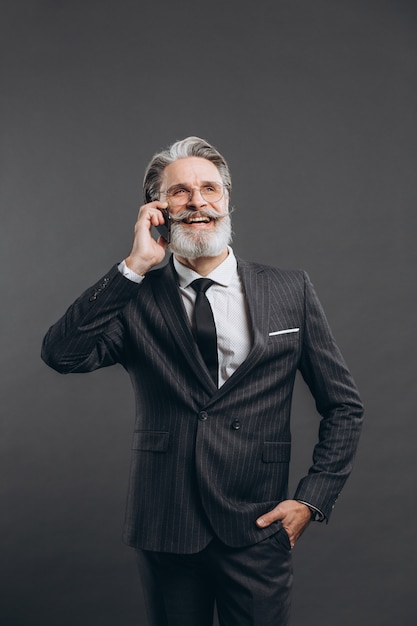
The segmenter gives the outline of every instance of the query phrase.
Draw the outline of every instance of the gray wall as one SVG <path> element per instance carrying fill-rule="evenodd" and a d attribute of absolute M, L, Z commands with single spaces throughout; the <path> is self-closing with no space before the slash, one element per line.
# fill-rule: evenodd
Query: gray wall
<path fill-rule="evenodd" d="M 329 525 L 312 525 L 295 550 L 294 626 L 412 626 L 415 622 L 416 418 L 415 368 L 416 340 L 416 205 L 417 4 L 410 0 L 261 0 L 255 3 L 156 0 L 148 3 L 130 0 L 4 0 L 0 1 L 1 88 L 1 422 L 1 623 L 10 626 L 145 626 L 132 551 L 121 543 L 133 410 L 130 382 L 119 367 L 86 375 L 61 376 L 46 367 L 39 358 L 42 336 L 73 299 L 128 253 L 140 197 L 141 174 L 152 153 L 174 140 L 193 133 L 205 137 L 226 155 L 234 175 L 234 248 L 242 257 L 285 267 L 302 267 L 310 273 L 367 406 L 367 419 L 355 469 Z M 295 403 L 293 486 L 308 466 L 318 421 L 310 398 L 300 382 Z"/>

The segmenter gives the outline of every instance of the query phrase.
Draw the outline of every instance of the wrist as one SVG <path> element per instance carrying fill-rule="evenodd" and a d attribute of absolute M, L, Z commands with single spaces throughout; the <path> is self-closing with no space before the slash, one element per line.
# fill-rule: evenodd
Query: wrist
<path fill-rule="evenodd" d="M 144 277 L 147 272 L 152 268 L 152 264 L 145 264 L 142 260 L 138 260 L 131 256 L 129 256 L 124 259 L 125 264 L 128 269 L 136 274 L 141 277 Z"/>
<path fill-rule="evenodd" d="M 311 521 L 316 521 L 320 522 L 324 520 L 326 518 L 325 517 L 321 511 L 312 505 L 304 501 L 300 500 L 297 501 L 301 504 L 302 504 L 309 510 Z"/>

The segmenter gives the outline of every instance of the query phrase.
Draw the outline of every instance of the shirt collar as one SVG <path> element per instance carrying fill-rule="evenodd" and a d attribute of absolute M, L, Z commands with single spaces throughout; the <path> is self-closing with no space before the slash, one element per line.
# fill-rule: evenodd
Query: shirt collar
<path fill-rule="evenodd" d="M 231 247 L 228 245 L 228 255 L 225 260 L 212 271 L 207 277 L 219 284 L 226 287 L 230 285 L 233 279 L 237 274 L 237 263 L 236 258 Z M 192 281 L 201 277 L 197 272 L 183 265 L 173 256 L 173 264 L 179 278 L 179 284 L 181 288 L 185 288 L 189 286 Z"/>

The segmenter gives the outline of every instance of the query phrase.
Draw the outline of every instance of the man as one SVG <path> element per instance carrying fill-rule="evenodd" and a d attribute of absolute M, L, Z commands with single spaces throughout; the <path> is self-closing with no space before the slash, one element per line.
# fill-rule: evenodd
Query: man
<path fill-rule="evenodd" d="M 237 259 L 229 245 L 231 237 L 230 206 L 231 180 L 227 164 L 217 150 L 200 138 L 188 137 L 153 157 L 144 178 L 145 203 L 139 210 L 131 254 L 83 294 L 45 336 L 42 355 L 47 364 L 63 373 L 85 372 L 120 362 L 131 375 L 137 406 L 124 540 L 136 548 L 150 626 L 211 626 L 215 600 L 221 626 L 283 626 L 288 625 L 292 577 L 291 550 L 311 520 L 328 520 L 337 498 L 351 470 L 360 430 L 363 410 L 355 385 L 336 345 L 310 281 L 303 271 L 283 271 Z M 301 371 L 322 417 L 311 469 L 300 481 L 293 499 L 286 497 L 291 448 L 290 409 L 296 370 Z M 169 211 L 170 239 L 151 237 L 152 228 L 164 224 L 164 210 Z M 163 261 L 168 247 L 174 255 L 163 268 L 152 269 Z"/>

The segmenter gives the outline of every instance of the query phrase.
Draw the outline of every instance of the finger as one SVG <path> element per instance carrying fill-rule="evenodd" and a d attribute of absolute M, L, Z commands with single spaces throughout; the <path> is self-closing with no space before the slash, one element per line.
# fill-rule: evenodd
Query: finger
<path fill-rule="evenodd" d="M 148 221 L 151 225 L 156 226 L 163 223 L 165 219 L 161 209 L 167 209 L 167 203 L 156 201 L 150 204 L 144 205 L 140 208 L 138 218 L 138 222 L 144 220 Z M 160 205 L 162 206 L 153 206 L 156 204 Z"/>
<path fill-rule="evenodd" d="M 274 522 L 282 519 L 282 515 L 278 507 L 269 512 L 264 514 L 256 520 L 256 525 L 261 528 L 265 528 L 269 526 Z"/>
<path fill-rule="evenodd" d="M 152 210 L 156 209 L 160 211 L 162 209 L 167 209 L 168 207 L 168 203 L 163 201 L 153 201 L 153 202 L 143 205 L 142 209 L 147 210 L 152 209 Z"/>

